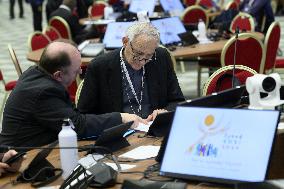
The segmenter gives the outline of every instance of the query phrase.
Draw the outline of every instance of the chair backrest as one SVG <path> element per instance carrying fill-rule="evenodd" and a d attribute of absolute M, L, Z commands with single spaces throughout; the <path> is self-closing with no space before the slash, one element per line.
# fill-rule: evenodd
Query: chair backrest
<path fill-rule="evenodd" d="M 84 79 L 83 79 L 78 86 L 75 97 L 75 105 L 77 106 L 80 96 L 81 91 L 84 83 Z"/>
<path fill-rule="evenodd" d="M 273 71 L 276 58 L 277 54 L 277 51 L 279 44 L 281 32 L 281 28 L 279 22 L 274 21 L 270 26 L 266 34 L 264 42 L 264 49 L 266 56 L 265 54 L 264 72 L 265 73 L 269 71 Z"/>
<path fill-rule="evenodd" d="M 18 60 L 14 50 L 11 45 L 12 44 L 8 44 L 8 50 L 13 63 L 15 67 L 17 73 L 19 77 L 20 77 L 22 73 L 22 69 L 21 68 Z"/>
<path fill-rule="evenodd" d="M 231 1 L 229 2 L 228 2 L 225 8 L 225 10 L 239 10 L 239 4 L 235 1 Z"/>
<path fill-rule="evenodd" d="M 232 77 L 224 77 L 226 74 L 232 76 L 233 69 L 233 65 L 229 65 L 229 66 L 222 67 L 220 68 L 211 75 L 206 82 L 203 89 L 203 96 L 209 95 L 215 92 L 223 91 L 223 90 L 227 89 L 232 88 Z M 246 66 L 242 65 L 235 65 L 235 78 L 239 81 L 241 85 L 245 84 L 247 78 L 257 73 L 256 71 Z"/>
<path fill-rule="evenodd" d="M 197 0 L 183 0 L 184 5 L 187 7 L 194 5 L 197 3 Z"/>
<path fill-rule="evenodd" d="M 198 0 L 197 3 L 197 5 L 201 6 L 207 9 L 210 9 L 214 7 L 214 4 L 212 0 Z"/>
<path fill-rule="evenodd" d="M 192 6 L 188 7 L 184 10 L 184 11 L 181 17 L 182 22 L 186 25 L 196 24 L 197 25 L 200 19 L 202 19 L 207 27 L 209 22 L 207 14 L 205 10 L 201 7 L 197 5 Z"/>
<path fill-rule="evenodd" d="M 43 32 L 51 41 L 53 41 L 61 38 L 61 36 L 59 32 L 58 33 L 57 29 L 51 26 L 46 26 Z"/>
<path fill-rule="evenodd" d="M 254 34 L 252 33 L 240 33 L 237 41 L 235 36 L 234 36 L 229 40 L 227 42 L 223 48 L 221 54 L 221 63 L 222 67 L 229 65 L 233 65 L 234 63 L 234 58 L 235 60 L 235 64 L 240 65 L 244 65 L 249 67 L 255 70 L 259 73 L 263 73 L 264 56 L 264 50 L 262 41 Z"/>
<path fill-rule="evenodd" d="M 244 31 L 251 32 L 255 30 L 255 25 L 253 17 L 249 14 L 247 13 L 241 12 L 235 16 L 232 21 L 230 27 L 230 31 L 234 33 L 236 29 L 238 26 L 240 31 Z"/>
<path fill-rule="evenodd" d="M 51 41 L 46 35 L 39 31 L 36 31 L 34 32 L 29 35 L 28 42 L 28 46 L 30 51 L 33 51 L 38 49 L 45 48 Z"/>
<path fill-rule="evenodd" d="M 55 28 L 56 28 L 56 30 L 60 33 L 61 37 L 65 39 L 72 40 L 72 36 L 70 27 L 66 20 L 65 21 L 62 17 L 56 16 L 55 16 L 51 18 L 49 22 L 49 25 Z"/>
<path fill-rule="evenodd" d="M 102 17 L 104 14 L 104 8 L 109 5 L 106 2 L 102 1 L 94 1 L 94 3 L 89 7 L 88 12 L 91 17 Z"/>

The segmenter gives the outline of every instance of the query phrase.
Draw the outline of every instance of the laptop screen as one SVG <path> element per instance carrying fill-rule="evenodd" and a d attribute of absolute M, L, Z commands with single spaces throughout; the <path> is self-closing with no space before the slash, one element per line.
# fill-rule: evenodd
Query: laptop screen
<path fill-rule="evenodd" d="M 177 107 L 171 129 L 161 167 L 161 174 L 166 176 L 219 182 L 226 183 L 251 182 L 260 182 L 264 181 L 267 170 L 274 138 L 279 118 L 279 111 L 271 110 L 226 109 L 216 108 L 184 107 Z"/>
<path fill-rule="evenodd" d="M 132 22 L 112 22 L 107 25 L 107 28 L 104 36 L 103 43 L 105 44 L 105 48 L 109 49 L 113 49 L 122 47 L 122 39 L 125 35 L 125 33 L 128 27 L 134 23 Z"/>
<path fill-rule="evenodd" d="M 180 0 L 160 0 L 160 3 L 162 7 L 164 10 L 165 11 L 181 11 L 181 13 L 184 9 L 184 8 Z"/>
<path fill-rule="evenodd" d="M 191 101 L 182 102 L 178 105 L 185 106 L 212 107 L 234 107 L 241 104 L 241 99 L 246 90 L 245 85 L 242 86 L 238 86 L 235 88 L 228 89 L 214 94 L 197 98 L 190 100 Z"/>
<path fill-rule="evenodd" d="M 131 3 L 129 7 L 129 11 L 135 13 L 142 11 L 147 11 L 149 15 L 149 16 L 153 16 L 152 15 L 154 11 L 155 5 L 155 0 L 131 0 Z"/>
<path fill-rule="evenodd" d="M 165 18 L 151 21 L 152 24 L 158 29 L 160 33 L 160 37 L 161 43 L 165 45 L 170 44 L 176 42 L 180 42 L 181 40 L 179 36 L 178 35 L 179 33 L 183 33 L 187 31 L 186 30 L 183 24 L 178 17 L 171 17 L 169 18 Z"/>

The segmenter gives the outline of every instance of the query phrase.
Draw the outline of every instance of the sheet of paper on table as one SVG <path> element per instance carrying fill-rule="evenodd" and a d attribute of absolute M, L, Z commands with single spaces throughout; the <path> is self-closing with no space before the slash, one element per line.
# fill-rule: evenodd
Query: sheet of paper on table
<path fill-rule="evenodd" d="M 119 156 L 120 157 L 124 158 L 139 159 L 146 159 L 154 157 L 156 157 L 159 151 L 160 147 L 161 146 L 155 146 L 150 145 L 146 146 L 141 146 L 134 149 Z"/>

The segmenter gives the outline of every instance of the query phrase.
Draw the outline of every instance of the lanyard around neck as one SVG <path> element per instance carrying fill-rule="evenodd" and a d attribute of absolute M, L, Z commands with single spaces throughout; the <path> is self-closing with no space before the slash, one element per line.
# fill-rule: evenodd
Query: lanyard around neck
<path fill-rule="evenodd" d="M 144 80 L 145 70 L 144 66 L 142 67 L 143 71 L 142 77 L 141 80 L 142 80 L 141 84 L 140 99 L 138 99 L 138 95 L 136 93 L 132 82 L 130 78 L 129 73 L 126 67 L 125 63 L 123 59 L 123 53 L 122 55 L 124 48 L 121 48 L 120 53 L 120 60 L 121 64 L 122 74 L 125 74 L 126 78 L 127 81 L 131 89 L 131 91 L 133 94 L 138 105 L 139 105 L 138 112 L 138 113 L 141 112 L 142 106 L 143 91 L 144 85 Z"/>

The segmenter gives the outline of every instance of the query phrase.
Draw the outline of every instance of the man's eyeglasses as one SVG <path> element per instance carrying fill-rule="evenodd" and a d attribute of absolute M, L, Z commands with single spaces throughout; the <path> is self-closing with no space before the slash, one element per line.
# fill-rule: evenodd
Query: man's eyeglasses
<path fill-rule="evenodd" d="M 133 57 L 133 60 L 143 61 L 148 62 L 153 60 L 153 55 L 155 54 L 156 57 L 156 51 L 152 54 L 149 55 L 148 53 L 148 55 L 143 53 L 144 52 L 140 52 L 134 49 L 131 42 L 129 42 Z"/>

